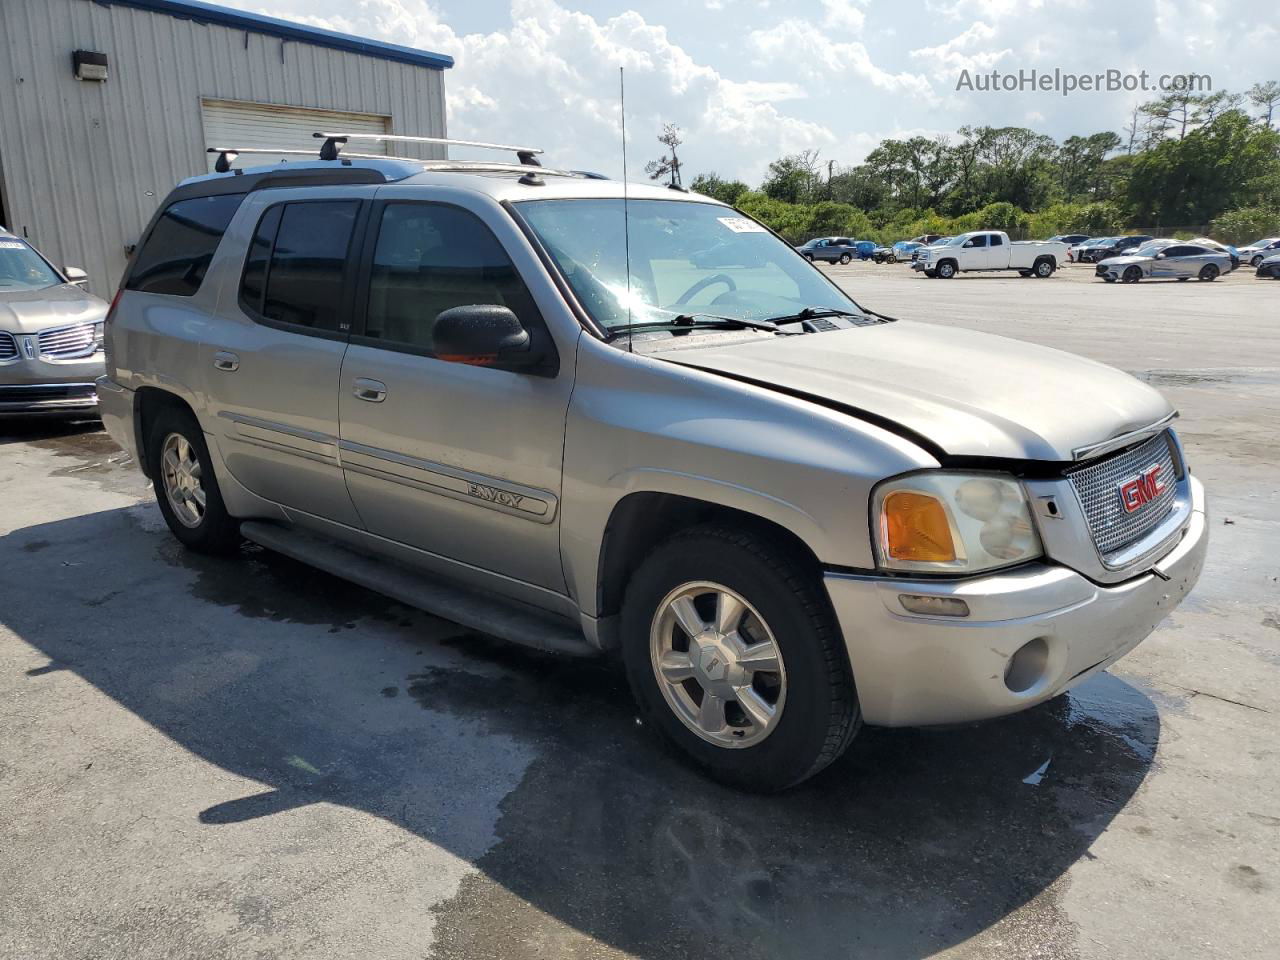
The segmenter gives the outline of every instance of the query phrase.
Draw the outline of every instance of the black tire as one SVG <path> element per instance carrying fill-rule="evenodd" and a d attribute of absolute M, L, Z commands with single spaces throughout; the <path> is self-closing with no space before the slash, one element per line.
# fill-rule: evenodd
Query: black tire
<path fill-rule="evenodd" d="M 1265 259 L 1261 254 L 1257 254 L 1252 257 L 1250 261 L 1250 265 L 1256 268 L 1260 265 L 1263 259 Z"/>
<path fill-rule="evenodd" d="M 1102 278 L 1106 283 L 1112 283 L 1116 282 L 1114 277 L 1105 274 Z"/>
<path fill-rule="evenodd" d="M 153 487 L 161 512 L 175 538 L 192 551 L 224 556 L 236 552 L 242 540 L 239 530 L 239 521 L 229 515 L 222 500 L 203 432 L 194 416 L 190 412 L 167 406 L 159 412 L 151 426 L 147 447 L 147 461 L 151 467 Z M 167 439 L 175 434 L 186 440 L 200 467 L 200 483 L 205 499 L 203 515 L 195 525 L 189 525 L 179 519 L 165 489 L 163 451 Z"/>
<path fill-rule="evenodd" d="M 714 524 L 691 528 L 670 538 L 647 557 L 627 586 L 622 613 L 622 651 L 628 679 L 643 718 L 714 779 L 754 792 L 776 792 L 797 784 L 827 766 L 845 750 L 860 726 L 861 716 L 840 633 L 817 573 L 796 551 L 766 535 Z M 754 608 L 773 635 L 786 675 L 786 701 L 773 729 L 756 744 L 734 749 L 707 741 L 687 727 L 667 701 L 652 662 L 650 632 L 665 597 L 684 584 L 710 581 L 736 592 Z"/>
<path fill-rule="evenodd" d="M 1186 277 L 1179 277 L 1176 279 L 1180 282 L 1185 282 L 1190 278 Z"/>
<path fill-rule="evenodd" d="M 1131 265 L 1125 269 L 1122 275 L 1122 281 L 1125 283 L 1136 283 L 1140 281 L 1142 276 L 1141 268 L 1135 265 Z"/>
<path fill-rule="evenodd" d="M 852 258 L 849 254 L 845 253 L 840 255 L 839 260 L 840 265 L 846 265 L 850 263 Z"/>
<path fill-rule="evenodd" d="M 953 261 L 945 260 L 938 264 L 935 270 L 937 277 L 944 279 L 950 279 L 954 277 L 956 273 L 956 266 Z"/>
<path fill-rule="evenodd" d="M 936 272 L 931 270 L 922 271 L 925 277 L 931 279 L 936 278 Z"/>
<path fill-rule="evenodd" d="M 1018 272 L 1020 276 L 1024 278 L 1032 276 L 1032 271 L 1028 270 L 1019 270 Z"/>
<path fill-rule="evenodd" d="M 1198 275 L 1198 281 L 1211 282 L 1216 280 L 1219 275 L 1219 268 L 1214 264 L 1210 263 L 1201 268 Z"/>
<path fill-rule="evenodd" d="M 886 257 L 886 262 L 893 264 L 895 264 L 898 262 L 898 258 L 895 254 L 891 254 Z"/>
<path fill-rule="evenodd" d="M 815 259 L 813 255 L 807 253 L 803 255 L 806 260 L 811 263 L 814 263 Z"/>
<path fill-rule="evenodd" d="M 1042 258 L 1033 265 L 1033 275 L 1038 278 L 1044 279 L 1049 277 L 1055 272 L 1055 266 L 1053 260 L 1046 258 Z"/>

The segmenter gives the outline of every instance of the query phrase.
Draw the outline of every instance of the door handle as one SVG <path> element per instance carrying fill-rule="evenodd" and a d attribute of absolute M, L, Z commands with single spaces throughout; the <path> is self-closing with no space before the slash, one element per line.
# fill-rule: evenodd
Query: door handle
<path fill-rule="evenodd" d="M 380 403 L 386 398 L 387 388 L 385 384 L 379 381 L 365 378 L 357 378 L 353 384 L 353 393 L 359 399 L 370 402 Z"/>
<path fill-rule="evenodd" d="M 240 361 L 237 355 L 228 351 L 217 351 L 213 357 L 213 366 L 220 371 L 233 372 L 238 369 Z"/>

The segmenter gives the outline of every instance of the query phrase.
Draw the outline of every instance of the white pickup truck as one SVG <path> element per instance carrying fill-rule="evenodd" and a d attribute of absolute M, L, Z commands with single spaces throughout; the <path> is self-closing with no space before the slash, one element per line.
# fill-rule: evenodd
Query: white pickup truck
<path fill-rule="evenodd" d="M 1001 231 L 975 231 L 962 234 L 919 251 L 912 265 L 914 270 L 923 271 L 926 277 L 952 278 L 957 272 L 980 271 L 1017 270 L 1022 276 L 1049 277 L 1066 258 L 1068 248 L 1066 244 L 1054 241 L 1025 241 L 1011 242 L 1007 234 Z"/>

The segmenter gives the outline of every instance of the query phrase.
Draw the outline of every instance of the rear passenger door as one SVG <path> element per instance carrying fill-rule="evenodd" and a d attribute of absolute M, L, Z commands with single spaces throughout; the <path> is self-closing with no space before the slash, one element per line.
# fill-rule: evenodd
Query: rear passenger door
<path fill-rule="evenodd" d="M 424 565 L 537 603 L 564 588 L 559 549 L 559 511 L 564 426 L 573 377 L 572 354 L 560 348 L 558 373 L 547 377 L 440 359 L 433 350 L 433 327 L 438 313 L 455 306 L 500 303 L 516 313 L 540 347 L 553 344 L 542 315 L 554 293 L 512 220 L 490 204 L 452 190 L 431 201 L 421 188 L 406 193 L 386 186 L 370 214 L 360 296 L 363 315 L 343 362 L 339 400 L 342 460 L 351 494 L 369 533 L 416 548 Z M 523 276 L 542 284 L 539 303 Z"/>
<path fill-rule="evenodd" d="M 221 288 L 217 320 L 202 346 L 211 427 L 228 470 L 249 491 L 296 511 L 359 527 L 338 459 L 338 386 L 343 355 L 347 347 L 352 303 L 352 261 L 367 205 L 339 188 L 310 188 L 304 191 L 261 190 L 250 194 L 229 234 L 231 250 L 239 251 Z"/>

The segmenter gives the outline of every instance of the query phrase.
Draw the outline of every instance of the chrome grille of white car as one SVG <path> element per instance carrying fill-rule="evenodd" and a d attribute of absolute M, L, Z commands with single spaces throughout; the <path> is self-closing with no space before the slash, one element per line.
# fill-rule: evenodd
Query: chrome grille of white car
<path fill-rule="evenodd" d="M 51 359 L 75 359 L 89 357 L 95 352 L 94 323 L 82 323 L 75 325 L 42 331 L 38 336 L 39 352 L 43 357 Z"/>
<path fill-rule="evenodd" d="M 15 359 L 18 355 L 18 351 L 16 343 L 11 334 L 0 330 L 0 362 L 11 360 Z"/>
<path fill-rule="evenodd" d="M 1174 507 L 1177 486 L 1171 439 L 1166 431 L 1132 448 L 1101 459 L 1096 462 L 1068 470 L 1067 474 L 1080 501 L 1096 546 L 1104 557 L 1139 540 L 1166 519 Z M 1160 466 L 1161 493 L 1132 512 L 1125 511 L 1120 487 L 1156 464 Z"/>

